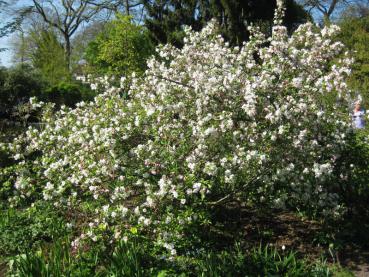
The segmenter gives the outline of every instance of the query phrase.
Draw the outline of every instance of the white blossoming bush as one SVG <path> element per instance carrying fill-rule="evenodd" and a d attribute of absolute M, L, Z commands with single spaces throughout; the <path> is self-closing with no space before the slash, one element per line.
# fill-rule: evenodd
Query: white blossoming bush
<path fill-rule="evenodd" d="M 185 46 L 181 50 L 168 45 L 158 48 L 159 57 L 148 61 L 148 69 L 143 78 L 133 78 L 127 100 L 120 96 L 118 88 L 112 87 L 89 103 L 81 103 L 74 109 L 63 108 L 54 115 L 51 109 L 45 109 L 42 128 L 29 128 L 25 135 L 15 140 L 9 147 L 19 162 L 16 173 L 15 194 L 10 200 L 13 204 L 38 201 L 49 202 L 66 215 L 69 227 L 81 231 L 72 244 L 77 247 L 83 241 L 114 241 L 138 232 L 149 237 L 159 246 L 175 255 L 179 245 L 194 238 L 199 226 L 211 223 L 209 213 L 214 205 L 220 205 L 235 197 L 250 205 L 278 207 L 306 208 L 329 214 L 336 214 L 342 209 L 333 184 L 329 180 L 340 150 L 344 146 L 349 124 L 339 105 L 345 104 L 346 85 L 345 80 L 350 62 L 347 58 L 330 66 L 344 47 L 339 43 L 332 43 L 332 37 L 339 31 L 335 25 L 321 29 L 309 23 L 301 26 L 289 38 L 285 26 L 274 26 L 272 38 L 266 38 L 255 28 L 251 29 L 251 39 L 241 47 L 231 47 L 218 35 L 216 23 L 212 22 L 199 33 L 186 29 Z M 340 99 L 327 102 L 327 98 Z"/>

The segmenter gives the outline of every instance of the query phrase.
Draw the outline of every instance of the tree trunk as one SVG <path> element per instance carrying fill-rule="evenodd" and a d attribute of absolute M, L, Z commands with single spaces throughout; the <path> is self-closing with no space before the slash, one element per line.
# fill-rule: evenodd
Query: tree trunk
<path fill-rule="evenodd" d="M 70 71 L 71 67 L 70 69 L 71 61 L 71 47 L 70 36 L 69 38 L 68 34 L 64 34 L 65 44 L 65 55 L 66 65 L 69 71 Z"/>
<path fill-rule="evenodd" d="M 21 65 L 23 66 L 25 62 L 25 42 L 24 33 L 22 29 L 21 32 Z"/>
<path fill-rule="evenodd" d="M 325 26 L 329 26 L 331 22 L 330 17 L 330 15 L 326 13 L 325 12 L 323 19 L 323 25 Z"/>
<path fill-rule="evenodd" d="M 129 0 L 125 0 L 125 5 L 126 15 L 129 16 L 130 14 Z"/>

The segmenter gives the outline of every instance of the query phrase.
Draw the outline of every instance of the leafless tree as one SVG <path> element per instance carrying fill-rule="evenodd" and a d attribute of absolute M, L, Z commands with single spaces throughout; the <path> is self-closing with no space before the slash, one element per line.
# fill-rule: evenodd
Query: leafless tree
<path fill-rule="evenodd" d="M 349 17 L 361 18 L 369 16 L 369 0 L 364 0 L 366 1 L 360 1 L 346 8 L 343 12 L 341 16 L 343 18 L 351 18 Z"/>
<path fill-rule="evenodd" d="M 77 0 L 32 0 L 34 7 L 33 11 L 41 16 L 46 23 L 60 31 L 64 39 L 64 43 L 65 55 L 68 67 L 70 66 L 71 50 L 71 39 L 72 37 L 81 25 L 89 21 L 100 12 L 100 8 L 89 5 L 89 1 Z"/>
<path fill-rule="evenodd" d="M 92 5 L 94 5 L 101 8 L 117 12 L 122 10 L 122 8 L 124 9 L 124 13 L 127 15 L 131 15 L 133 9 L 137 7 L 142 5 L 142 1 L 140 0 L 115 0 L 103 1 L 89 0 L 88 2 Z"/>
<path fill-rule="evenodd" d="M 309 10 L 310 13 L 319 13 L 323 18 L 325 22 L 329 22 L 330 21 L 333 14 L 339 6 L 348 1 L 345 0 L 300 0 L 300 3 Z"/>
<path fill-rule="evenodd" d="M 330 22 L 332 19 L 333 15 L 341 12 L 351 6 L 363 5 L 368 4 L 368 0 L 299 0 L 298 2 L 304 6 L 310 13 L 314 15 L 319 14 L 323 19 L 325 23 Z"/>

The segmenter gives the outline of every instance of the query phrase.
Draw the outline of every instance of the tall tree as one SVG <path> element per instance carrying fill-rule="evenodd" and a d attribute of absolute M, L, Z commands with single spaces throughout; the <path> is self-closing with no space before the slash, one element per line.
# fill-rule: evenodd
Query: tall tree
<path fill-rule="evenodd" d="M 124 11 L 125 15 L 130 16 L 136 7 L 141 6 L 142 4 L 141 0 L 119 0 L 115 1 L 110 1 L 112 2 L 111 4 L 115 5 L 115 11 L 119 11 L 119 8 L 124 8 Z"/>
<path fill-rule="evenodd" d="M 69 71 L 65 59 L 65 54 L 63 50 L 63 46 L 60 42 L 57 35 L 53 29 L 46 29 L 36 32 L 31 32 L 30 35 L 35 47 L 31 50 L 30 56 L 33 67 L 39 71 L 51 85 L 55 85 L 59 83 L 64 80 L 65 81 L 69 79 L 70 77 Z"/>
<path fill-rule="evenodd" d="M 146 26 L 150 31 L 155 42 L 164 43 L 168 42 L 180 47 L 182 43 L 181 39 L 183 35 L 183 25 L 190 25 L 196 30 L 201 29 L 207 21 L 215 17 L 220 24 L 224 37 L 234 44 L 240 44 L 248 38 L 247 26 L 252 22 L 270 22 L 273 18 L 276 5 L 276 1 L 272 0 L 246 0 L 242 1 L 234 0 L 159 0 L 155 1 L 149 0 L 142 0 L 148 16 L 145 22 Z M 292 0 L 287 0 L 286 23 L 288 26 L 292 27 L 294 23 L 301 23 L 307 19 L 307 15 L 303 9 Z"/>
<path fill-rule="evenodd" d="M 363 98 L 365 104 L 369 104 L 369 16 L 359 18 L 346 18 L 340 23 L 341 31 L 338 39 L 344 43 L 347 48 L 351 53 L 353 57 L 355 62 L 352 67 L 352 72 L 349 78 L 349 86 L 355 93 L 360 94 Z"/>
<path fill-rule="evenodd" d="M 191 25 L 195 30 L 199 30 L 202 26 L 204 21 L 210 17 L 203 14 L 204 9 L 199 9 L 199 4 L 208 4 L 204 1 L 192 0 L 159 0 L 155 1 L 149 0 L 143 0 L 143 2 L 147 16 L 145 22 L 146 27 L 149 29 L 151 37 L 155 43 L 171 43 L 177 46 L 182 45 L 182 29 L 183 25 Z M 205 8 L 203 5 L 200 7 Z"/>
<path fill-rule="evenodd" d="M 323 16 L 324 20 L 325 21 L 329 21 L 332 15 L 339 5 L 346 3 L 345 2 L 345 0 L 302 0 L 301 3 L 302 4 L 310 11 L 315 11 L 319 13 Z"/>
<path fill-rule="evenodd" d="M 72 42 L 73 49 L 72 54 L 71 60 L 72 66 L 72 72 L 74 73 L 81 74 L 81 71 L 86 63 L 85 56 L 86 49 L 87 49 L 89 44 L 96 39 L 97 36 L 105 30 L 105 26 L 109 23 L 104 21 L 95 21 L 85 26 L 83 29 L 82 29 L 73 37 Z"/>
<path fill-rule="evenodd" d="M 13 42 L 13 61 L 22 65 L 28 64 L 39 73 L 51 85 L 55 85 L 62 81 L 66 81 L 70 79 L 70 74 L 66 62 L 64 48 L 61 39 L 56 30 L 47 25 L 39 21 L 38 22 L 34 22 L 26 29 L 22 29 L 18 32 Z"/>
<path fill-rule="evenodd" d="M 32 55 L 33 51 L 37 48 L 37 44 L 35 40 L 35 34 L 41 34 L 44 30 L 48 30 L 52 29 L 48 24 L 44 22 L 41 18 L 34 14 L 32 14 L 27 16 L 27 24 L 21 24 L 13 35 L 11 39 L 11 46 L 13 55 L 12 60 L 14 63 L 19 64 L 17 63 L 23 64 L 27 63 L 27 64 L 31 65 L 32 61 Z M 57 38 L 60 40 L 60 37 Z"/>
<path fill-rule="evenodd" d="M 29 42 L 26 38 L 25 30 L 21 29 L 14 34 L 11 42 L 13 55 L 12 60 L 15 63 L 25 64 L 25 63 L 29 62 L 28 56 Z"/>
<path fill-rule="evenodd" d="M 68 67 L 70 67 L 71 55 L 71 41 L 72 37 L 83 24 L 88 22 L 101 11 L 101 7 L 90 3 L 94 1 L 84 0 L 32 0 L 34 5 L 33 11 L 41 16 L 46 23 L 55 28 L 61 33 L 64 39 L 64 46 L 65 56 Z"/>

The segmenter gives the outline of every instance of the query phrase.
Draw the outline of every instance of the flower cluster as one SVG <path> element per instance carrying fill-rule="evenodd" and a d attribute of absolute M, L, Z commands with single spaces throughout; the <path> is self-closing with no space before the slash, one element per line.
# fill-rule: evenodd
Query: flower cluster
<path fill-rule="evenodd" d="M 54 115 L 48 109 L 45 113 L 43 129 L 29 128 L 25 135 L 16 139 L 9 147 L 19 162 L 13 202 L 36 199 L 53 203 L 59 209 L 68 214 L 69 226 L 83 231 L 73 244 L 76 248 L 81 241 L 105 239 L 113 241 L 133 233 L 141 232 L 149 236 L 172 255 L 177 254 L 176 243 L 183 240 L 193 226 L 207 222 L 206 211 L 231 195 L 237 195 L 249 203 L 283 207 L 309 207 L 322 210 L 328 213 L 339 209 L 338 199 L 328 183 L 336 157 L 345 143 L 346 134 L 350 125 L 346 116 L 340 117 L 347 90 L 345 79 L 349 71 L 350 60 L 345 58 L 330 65 L 344 47 L 339 43 L 332 43 L 331 37 L 339 30 L 333 25 L 321 29 L 309 23 L 301 26 L 289 37 L 286 28 L 278 25 L 274 27 L 272 37 L 267 38 L 255 28 L 251 28 L 252 38 L 241 47 L 230 47 L 218 33 L 216 24 L 212 22 L 200 32 L 194 32 L 187 28 L 184 46 L 181 50 L 168 45 L 158 48 L 158 57 L 148 61 L 148 68 L 143 78 L 132 78 L 127 96 L 122 97 L 116 87 L 109 87 L 91 103 L 80 102 L 74 110 L 64 107 Z M 329 97 L 340 101 L 327 101 Z"/>

